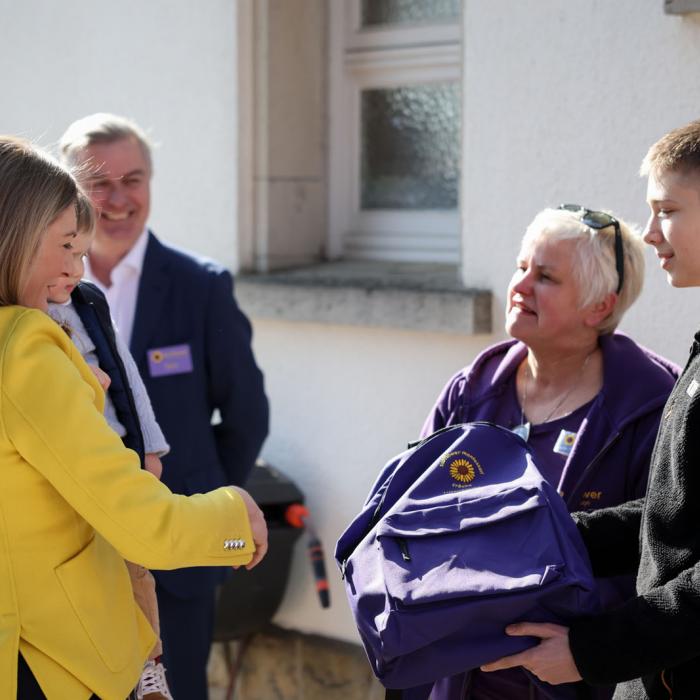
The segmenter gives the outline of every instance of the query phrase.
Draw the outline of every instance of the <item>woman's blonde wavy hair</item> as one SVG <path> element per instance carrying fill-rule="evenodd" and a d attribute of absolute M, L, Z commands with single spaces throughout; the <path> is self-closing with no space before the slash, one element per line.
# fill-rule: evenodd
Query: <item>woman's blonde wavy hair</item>
<path fill-rule="evenodd" d="M 95 216 L 89 199 L 71 173 L 47 153 L 27 140 L 11 136 L 0 136 L 0 306 L 17 304 L 27 277 L 29 267 L 50 224 L 69 206 L 75 206 L 78 232 L 91 232 L 95 224 Z"/>

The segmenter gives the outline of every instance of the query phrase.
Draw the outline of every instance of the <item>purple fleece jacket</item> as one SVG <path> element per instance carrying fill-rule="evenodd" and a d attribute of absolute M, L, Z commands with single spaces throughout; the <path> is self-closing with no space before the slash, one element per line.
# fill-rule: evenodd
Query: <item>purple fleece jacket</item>
<path fill-rule="evenodd" d="M 570 511 L 591 511 L 619 504 L 644 496 L 651 455 L 664 405 L 679 374 L 679 367 L 637 344 L 626 335 L 617 332 L 599 337 L 603 360 L 603 385 L 579 428 L 574 446 L 566 462 L 558 488 Z M 490 421 L 511 428 L 504 414 L 504 392 L 508 391 L 518 366 L 526 356 L 527 347 L 519 341 L 510 340 L 488 347 L 468 366 L 453 376 L 440 395 L 423 427 L 423 437 L 447 425 L 476 421 Z M 600 581 L 602 598 L 606 607 L 611 607 L 634 595 L 634 579 L 630 576 Z M 522 696 L 515 694 L 513 700 Z"/>

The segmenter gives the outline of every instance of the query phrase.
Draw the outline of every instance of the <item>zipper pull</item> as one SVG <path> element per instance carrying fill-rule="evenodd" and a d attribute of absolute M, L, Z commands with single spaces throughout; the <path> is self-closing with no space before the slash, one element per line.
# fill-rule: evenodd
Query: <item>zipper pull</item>
<path fill-rule="evenodd" d="M 397 538 L 397 542 L 399 546 L 403 560 L 407 562 L 411 561 L 411 557 L 408 548 L 406 539 L 402 538 Z"/>

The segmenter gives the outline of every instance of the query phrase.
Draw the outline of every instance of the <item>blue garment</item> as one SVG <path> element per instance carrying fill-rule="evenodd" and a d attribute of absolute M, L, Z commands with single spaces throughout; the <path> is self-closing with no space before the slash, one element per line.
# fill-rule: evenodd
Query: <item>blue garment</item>
<path fill-rule="evenodd" d="M 172 450 L 163 460 L 163 482 L 174 492 L 188 495 L 209 491 L 226 484 L 244 485 L 268 431 L 268 406 L 263 387 L 263 376 L 256 364 L 251 347 L 251 325 L 234 300 L 232 275 L 221 266 L 163 244 L 150 231 L 140 280 L 130 349 L 143 378 L 158 421 Z M 181 659 L 196 639 L 206 638 L 188 625 L 178 624 L 176 608 L 169 599 L 165 615 L 161 614 L 165 663 L 174 697 L 198 700 L 200 693 L 189 685 L 191 679 L 200 678 L 202 670 L 180 663 L 169 663 L 168 658 Z M 183 618 L 188 619 L 187 603 L 200 609 L 204 603 L 201 598 L 214 599 L 216 585 L 223 582 L 229 569 L 193 567 L 174 571 L 154 571 L 159 589 L 167 589 L 172 598 L 181 600 Z M 154 353 L 173 346 L 186 347 L 191 359 L 191 369 L 152 375 Z M 192 658 L 206 659 L 208 649 L 192 649 Z M 212 414 L 216 410 L 220 412 L 221 422 L 212 426 Z M 202 620 L 203 627 L 211 628 L 211 620 Z"/>
<path fill-rule="evenodd" d="M 376 675 L 389 688 L 413 688 L 466 668 L 470 669 L 532 646 L 536 640 L 505 635 L 505 624 L 519 620 L 565 623 L 576 615 L 598 611 L 598 597 L 583 543 L 559 495 L 537 470 L 525 441 L 508 430 L 485 422 L 447 427 L 389 462 L 375 484 L 361 512 L 341 536 L 336 551 L 356 623 Z M 577 688 L 569 683 L 566 698 L 576 698 Z"/>
<path fill-rule="evenodd" d="M 554 487 L 558 489 L 568 456 L 567 451 L 571 449 L 572 445 L 568 445 L 565 449 L 557 448 L 563 432 L 575 438 L 582 424 L 583 420 L 589 413 L 592 401 L 590 401 L 566 415 L 546 422 L 531 425 L 527 441 L 532 451 L 539 470 L 545 479 Z M 523 416 L 519 398 L 517 394 L 516 377 L 514 372 L 509 381 L 510 389 L 503 394 L 502 399 L 505 404 L 509 404 L 512 417 L 510 423 L 498 423 L 506 427 L 522 424 Z"/>
<path fill-rule="evenodd" d="M 145 454 L 144 440 L 132 391 L 124 364 L 118 351 L 116 338 L 107 301 L 102 292 L 93 284 L 83 280 L 76 286 L 71 295 L 71 300 L 75 309 L 83 324 L 88 335 L 94 344 L 100 368 L 109 375 L 110 381 L 108 392 L 115 409 L 117 418 L 126 431 L 122 439 L 125 446 L 137 452 L 143 466 Z"/>

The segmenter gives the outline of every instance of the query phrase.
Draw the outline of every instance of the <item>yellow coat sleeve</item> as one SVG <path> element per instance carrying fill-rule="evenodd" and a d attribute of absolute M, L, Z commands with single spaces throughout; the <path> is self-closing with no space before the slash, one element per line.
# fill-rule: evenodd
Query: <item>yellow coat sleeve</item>
<path fill-rule="evenodd" d="M 172 494 L 166 486 L 140 467 L 138 456 L 126 448 L 102 416 L 103 393 L 92 373 L 64 332 L 44 314 L 33 309 L 19 314 L 5 334 L 0 360 L 1 416 L 3 432 L 22 458 L 51 485 L 58 496 L 117 549 L 123 557 L 150 568 L 165 569 L 187 566 L 240 565 L 250 562 L 254 548 L 246 509 L 239 495 L 227 487 L 188 497 Z"/>

